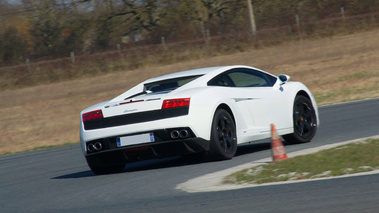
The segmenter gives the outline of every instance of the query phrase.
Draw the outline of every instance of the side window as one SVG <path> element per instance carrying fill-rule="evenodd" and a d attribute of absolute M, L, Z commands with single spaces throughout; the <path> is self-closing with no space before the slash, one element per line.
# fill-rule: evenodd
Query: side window
<path fill-rule="evenodd" d="M 236 68 L 238 69 L 233 69 L 219 75 L 215 77 L 211 80 L 208 82 L 208 86 L 216 86 L 237 87 L 270 87 L 275 84 L 276 80 L 277 80 L 276 77 L 268 75 L 259 71 L 254 70 L 245 68 Z"/>
<path fill-rule="evenodd" d="M 268 74 L 265 74 L 265 75 L 270 82 L 272 86 L 273 85 L 276 83 L 277 79 L 278 78 Z"/>
<path fill-rule="evenodd" d="M 229 75 L 224 73 L 224 74 L 219 75 L 215 77 L 211 80 L 208 82 L 208 86 L 222 86 L 231 87 L 235 87 L 235 85 L 231 79 L 230 79 Z"/>
<path fill-rule="evenodd" d="M 272 86 L 271 82 L 269 81 L 264 73 L 250 69 L 234 69 L 230 71 L 229 71 L 228 75 L 232 80 L 234 83 L 236 87 L 268 87 Z"/>

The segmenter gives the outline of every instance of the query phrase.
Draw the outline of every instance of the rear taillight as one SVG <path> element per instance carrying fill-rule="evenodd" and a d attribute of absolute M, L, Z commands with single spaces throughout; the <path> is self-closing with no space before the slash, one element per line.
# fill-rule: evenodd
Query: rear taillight
<path fill-rule="evenodd" d="M 190 98 L 184 98 L 182 99 L 172 99 L 164 100 L 162 105 L 162 109 L 172 108 L 176 107 L 180 107 L 189 106 L 190 102 Z"/>
<path fill-rule="evenodd" d="M 93 120 L 99 119 L 103 118 L 103 115 L 101 110 L 95 110 L 97 111 L 93 111 L 86 113 L 83 114 L 82 117 L 83 122 Z"/>

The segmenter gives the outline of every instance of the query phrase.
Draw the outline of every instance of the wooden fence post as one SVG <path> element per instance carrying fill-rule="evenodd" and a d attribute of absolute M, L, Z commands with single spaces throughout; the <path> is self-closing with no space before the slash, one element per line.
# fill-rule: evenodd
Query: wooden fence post
<path fill-rule="evenodd" d="M 30 72 L 31 69 L 30 60 L 28 57 L 26 60 L 26 64 L 28 72 Z"/>
<path fill-rule="evenodd" d="M 300 26 L 300 18 L 298 14 L 296 14 L 295 16 L 296 24 L 297 28 L 298 27 L 299 30 Z"/>
<path fill-rule="evenodd" d="M 255 39 L 257 29 L 256 28 L 256 24 L 254 14 L 253 8 L 251 0 L 247 0 L 249 15 L 250 23 L 251 25 L 252 35 Z"/>
<path fill-rule="evenodd" d="M 167 49 L 166 42 L 165 41 L 165 37 L 161 37 L 161 41 L 162 45 L 163 46 L 166 51 Z"/>
<path fill-rule="evenodd" d="M 70 55 L 72 63 L 75 63 L 75 57 L 74 52 L 70 52 Z"/>
<path fill-rule="evenodd" d="M 342 20 L 345 21 L 345 12 L 344 7 L 342 7 L 340 8 L 341 16 Z"/>
<path fill-rule="evenodd" d="M 209 29 L 206 29 L 206 46 L 209 47 L 210 41 L 210 33 Z"/>
<path fill-rule="evenodd" d="M 121 52 L 121 45 L 119 44 L 117 44 L 117 49 L 120 54 Z"/>

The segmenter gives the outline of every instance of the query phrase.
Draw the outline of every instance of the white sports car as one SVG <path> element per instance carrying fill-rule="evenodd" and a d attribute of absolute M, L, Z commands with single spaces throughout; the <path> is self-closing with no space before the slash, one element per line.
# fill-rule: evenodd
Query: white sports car
<path fill-rule="evenodd" d="M 112 100 L 97 104 L 81 112 L 81 131 L 80 136 L 82 150 L 89 166 L 94 173 L 99 174 L 110 173 L 122 171 L 127 162 L 154 158 L 193 154 L 197 153 L 211 160 L 231 159 L 236 153 L 237 145 L 261 139 L 271 137 L 270 124 L 274 123 L 277 131 L 287 142 L 294 143 L 308 142 L 314 137 L 319 122 L 317 106 L 314 97 L 306 86 L 299 82 L 289 82 L 289 76 L 283 75 L 275 76 L 259 69 L 251 67 L 238 65 L 206 68 L 178 72 L 146 80 Z"/>

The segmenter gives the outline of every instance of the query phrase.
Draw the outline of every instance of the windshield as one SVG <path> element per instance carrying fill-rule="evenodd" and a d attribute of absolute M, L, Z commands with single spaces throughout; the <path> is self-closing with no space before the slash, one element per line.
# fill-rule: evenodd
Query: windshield
<path fill-rule="evenodd" d="M 151 92 L 153 93 L 166 91 L 170 91 L 180 87 L 192 81 L 201 76 L 202 75 L 199 75 L 195 76 L 190 76 L 178 78 L 164 80 L 150 83 L 144 85 L 144 91 L 149 93 Z"/>

